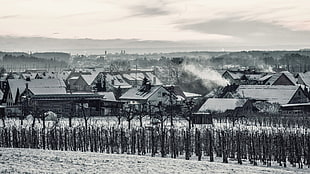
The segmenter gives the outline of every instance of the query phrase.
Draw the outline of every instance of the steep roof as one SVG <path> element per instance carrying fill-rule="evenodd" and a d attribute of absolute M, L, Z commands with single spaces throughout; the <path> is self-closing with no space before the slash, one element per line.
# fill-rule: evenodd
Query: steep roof
<path fill-rule="evenodd" d="M 224 98 L 209 98 L 200 108 L 198 112 L 208 112 L 212 111 L 219 112 L 224 112 L 228 110 L 233 110 L 237 108 L 237 107 L 241 107 L 245 104 L 247 100 L 246 99 L 242 99 Z"/>
<path fill-rule="evenodd" d="M 66 86 L 63 80 L 61 79 L 34 79 L 30 81 L 27 81 L 23 79 L 9 79 L 8 81 L 11 93 L 12 93 L 13 100 L 15 101 L 16 94 L 18 89 L 21 94 L 26 88 L 26 82 L 28 85 L 28 87 L 31 92 L 39 94 L 54 94 L 61 93 L 61 94 L 65 93 L 66 89 L 65 91 Z"/>
<path fill-rule="evenodd" d="M 272 76 L 266 83 L 267 84 L 273 85 L 279 78 L 283 75 L 288 78 L 290 82 L 294 85 L 296 85 L 296 80 L 293 74 L 287 71 L 283 71 L 279 73 L 277 73 L 273 75 Z"/>
<path fill-rule="evenodd" d="M 259 100 L 264 100 L 269 102 L 272 103 L 287 104 L 296 92 L 300 86 L 274 85 L 276 86 L 266 85 L 241 85 L 236 89 L 237 94 L 241 97 Z"/>
<path fill-rule="evenodd" d="M 88 85 L 91 85 L 94 81 L 98 74 L 99 73 L 91 73 L 93 74 L 88 74 L 86 75 L 82 74 L 81 76 L 85 81 Z"/>
<path fill-rule="evenodd" d="M 132 88 L 130 89 L 126 92 L 119 98 L 122 100 L 146 100 L 159 90 L 159 89 L 164 87 L 160 86 L 152 86 L 150 90 L 147 92 L 141 92 L 140 93 L 139 88 Z"/>
<path fill-rule="evenodd" d="M 267 80 L 273 76 L 272 74 L 267 74 L 269 75 L 266 75 L 260 78 L 259 81 L 263 81 Z"/>
<path fill-rule="evenodd" d="M 227 71 L 229 70 L 225 71 L 224 73 L 228 73 L 234 80 L 241 79 L 241 77 L 245 74 L 238 72 Z"/>
<path fill-rule="evenodd" d="M 310 86 L 310 71 L 304 73 L 300 73 L 298 74 L 300 79 L 304 82 L 304 85 L 309 86 Z"/>

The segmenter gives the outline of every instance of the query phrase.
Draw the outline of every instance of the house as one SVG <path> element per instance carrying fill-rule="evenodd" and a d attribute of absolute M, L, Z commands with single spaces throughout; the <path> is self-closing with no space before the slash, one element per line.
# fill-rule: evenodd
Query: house
<path fill-rule="evenodd" d="M 283 85 L 241 85 L 236 89 L 236 93 L 240 98 L 244 98 L 251 99 L 261 101 L 266 101 L 270 103 L 277 103 L 281 105 L 285 104 L 300 103 L 309 102 L 309 100 L 308 96 L 304 90 L 299 86 Z"/>
<path fill-rule="evenodd" d="M 97 74 L 81 74 L 78 76 L 74 76 L 69 79 L 68 78 L 67 84 L 68 82 L 68 87 L 71 92 L 82 91 L 86 91 L 90 92 L 94 90 L 94 87 L 95 79 L 97 76 Z"/>
<path fill-rule="evenodd" d="M 38 72 L 35 77 L 35 79 L 48 79 L 57 78 L 58 73 L 52 72 Z"/>
<path fill-rule="evenodd" d="M 293 74 L 287 71 L 282 71 L 282 72 L 271 75 L 273 76 L 264 84 L 269 85 L 296 85 L 297 80 L 295 78 Z"/>
<path fill-rule="evenodd" d="M 263 85 L 267 83 L 267 81 L 274 75 L 270 74 L 267 74 L 258 79 L 258 83 L 259 85 Z"/>
<path fill-rule="evenodd" d="M 34 95 L 45 94 L 65 94 L 66 92 L 66 86 L 63 80 L 61 79 L 35 79 L 31 80 L 15 79 L 9 79 L 8 82 L 8 90 L 6 91 L 7 95 L 4 96 L 6 96 L 5 101 L 6 106 L 13 106 L 19 103 L 20 97 L 21 99 L 21 94 L 25 92 L 25 90 L 30 94 Z"/>
<path fill-rule="evenodd" d="M 167 105 L 171 103 L 170 98 L 174 104 L 175 103 L 177 98 L 176 97 L 175 95 L 170 93 L 167 89 L 162 86 L 151 86 L 151 84 L 148 88 L 144 89 L 140 87 L 131 88 L 126 92 L 119 98 L 120 100 L 126 102 L 130 104 L 142 104 L 149 103 L 153 105 L 157 105 L 160 104 Z"/>
<path fill-rule="evenodd" d="M 111 72 L 100 72 L 96 78 L 97 83 L 102 85 L 101 86 L 101 87 L 108 91 L 113 91 L 116 89 L 120 88 L 122 91 L 122 93 L 126 92 L 126 91 L 134 86 L 141 86 L 144 78 L 148 78 L 152 85 L 162 85 L 162 82 L 155 76 L 153 71 L 147 70 L 133 70 L 131 71 Z"/>
<path fill-rule="evenodd" d="M 83 92 L 85 93 L 77 93 L 57 94 L 53 94 L 37 95 L 31 96 L 31 100 L 30 105 L 33 108 L 37 108 L 40 112 L 44 112 L 51 111 L 55 113 L 60 117 L 83 117 L 85 113 L 89 116 L 102 116 L 114 114 L 121 108 L 122 104 L 121 102 L 115 100 L 115 97 L 113 97 L 113 93 L 89 93 Z M 82 113 L 82 107 L 85 109 Z"/>
<path fill-rule="evenodd" d="M 230 71 L 228 70 L 224 72 L 222 76 L 224 78 L 229 81 L 230 84 L 234 84 L 238 85 L 240 84 L 244 84 L 247 79 L 247 77 L 242 73 L 238 71 Z"/>
<path fill-rule="evenodd" d="M 224 113 L 230 111 L 235 111 L 236 109 L 240 109 L 248 111 L 251 110 L 253 110 L 253 107 L 248 99 L 244 99 L 226 98 L 210 98 L 205 101 L 205 103 L 199 108 L 198 112 L 201 113 L 210 113 L 208 114 L 215 113 Z"/>
<path fill-rule="evenodd" d="M 297 84 L 306 85 L 304 86 L 310 87 L 310 71 L 303 73 L 298 73 L 297 78 Z"/>

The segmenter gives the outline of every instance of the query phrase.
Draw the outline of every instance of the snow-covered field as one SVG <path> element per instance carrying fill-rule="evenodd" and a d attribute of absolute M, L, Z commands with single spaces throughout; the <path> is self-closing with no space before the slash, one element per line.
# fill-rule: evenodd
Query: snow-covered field
<path fill-rule="evenodd" d="M 271 167 L 263 167 L 247 165 L 241 165 L 231 162 L 228 164 L 217 162 L 213 162 L 177 159 L 131 155 L 110 154 L 86 152 L 56 151 L 33 149 L 22 149 L 0 148 L 0 173 L 119 173 L 167 173 L 252 173 L 250 174 L 261 173 L 310 173 L 310 169 L 306 168 L 302 169 L 295 168 Z"/>

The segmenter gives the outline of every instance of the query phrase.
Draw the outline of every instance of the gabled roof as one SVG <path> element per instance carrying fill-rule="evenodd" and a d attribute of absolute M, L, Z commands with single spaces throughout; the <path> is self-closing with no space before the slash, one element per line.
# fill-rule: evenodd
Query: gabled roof
<path fill-rule="evenodd" d="M 273 86 L 269 85 L 241 85 L 237 88 L 236 92 L 240 97 L 267 101 L 271 103 L 288 104 L 291 99 L 296 92 L 298 90 L 299 86 L 278 85 Z"/>
<path fill-rule="evenodd" d="M 233 110 L 237 108 L 237 107 L 241 107 L 246 103 L 247 99 L 242 99 L 224 98 L 209 98 L 200 108 L 198 112 L 208 112 L 212 111 L 219 112 L 224 112 L 228 110 Z"/>
<path fill-rule="evenodd" d="M 225 71 L 223 75 L 226 73 L 227 73 L 235 80 L 241 79 L 244 74 L 239 72 L 237 72 L 227 71 L 229 70 Z"/>
<path fill-rule="evenodd" d="M 161 88 L 164 88 L 161 86 L 152 86 L 150 90 L 147 92 L 143 92 L 139 91 L 139 88 L 132 88 L 130 89 L 126 92 L 119 98 L 122 100 L 146 100 L 154 94 Z"/>
<path fill-rule="evenodd" d="M 80 77 L 82 77 L 88 85 L 91 85 L 94 81 L 96 78 L 98 74 L 99 73 L 91 73 L 93 74 L 85 75 L 82 74 Z"/>
<path fill-rule="evenodd" d="M 28 88 L 34 93 L 41 93 L 41 94 L 45 93 L 52 94 L 60 92 L 64 93 L 66 86 L 63 80 L 61 79 L 35 79 L 28 81 L 27 81 L 23 79 L 9 79 L 8 82 L 12 96 L 12 97 L 15 103 L 16 93 L 17 95 L 17 88 L 21 94 L 26 88 L 26 83 L 28 84 Z M 45 89 L 40 89 L 43 88 Z"/>
<path fill-rule="evenodd" d="M 304 82 L 304 85 L 309 86 L 310 86 L 310 71 L 303 73 L 299 73 L 298 75 L 300 79 Z"/>
<path fill-rule="evenodd" d="M 272 74 L 267 74 L 269 75 L 266 75 L 260 78 L 259 81 L 263 81 L 267 80 L 273 76 Z"/>
<path fill-rule="evenodd" d="M 106 79 L 107 83 L 112 85 L 113 87 L 118 88 L 116 87 L 120 86 L 120 88 L 129 88 L 133 87 L 129 84 L 118 74 L 107 73 L 106 75 Z M 115 84 L 112 84 L 112 80 L 113 82 Z"/>
<path fill-rule="evenodd" d="M 293 74 L 287 71 L 283 71 L 279 73 L 277 73 L 273 75 L 272 76 L 266 83 L 267 84 L 272 85 L 283 75 L 287 78 L 288 78 L 289 81 L 294 85 L 296 85 L 296 80 Z"/>

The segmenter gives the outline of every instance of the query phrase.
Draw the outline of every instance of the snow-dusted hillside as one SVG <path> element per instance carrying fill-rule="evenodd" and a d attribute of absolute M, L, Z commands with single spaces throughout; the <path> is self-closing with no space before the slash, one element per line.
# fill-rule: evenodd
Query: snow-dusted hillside
<path fill-rule="evenodd" d="M 249 173 L 253 174 L 258 173 L 309 173 L 310 169 L 306 168 L 304 169 L 272 167 L 258 167 L 246 165 L 239 165 L 232 162 L 228 164 L 217 162 L 196 161 L 194 160 L 188 161 L 181 159 L 175 159 L 155 157 L 150 157 L 134 155 L 104 154 L 100 153 L 63 151 L 56 151 L 33 149 L 20 149 L 0 148 L 0 173 L 118 173 L 130 173 L 134 174 L 139 173 L 211 173 Z"/>

